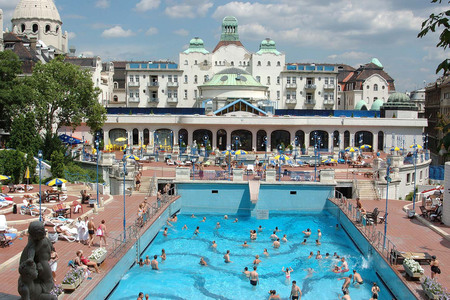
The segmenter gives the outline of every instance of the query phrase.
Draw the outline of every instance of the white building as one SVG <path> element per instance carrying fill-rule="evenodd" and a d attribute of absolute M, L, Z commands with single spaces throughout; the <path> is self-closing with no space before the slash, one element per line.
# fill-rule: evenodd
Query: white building
<path fill-rule="evenodd" d="M 26 35 L 29 39 L 36 38 L 44 46 L 52 47 L 58 53 L 68 53 L 68 34 L 62 30 L 62 22 L 58 11 L 53 1 L 51 0 L 21 0 L 14 11 L 12 19 L 12 32 L 17 34 Z"/>

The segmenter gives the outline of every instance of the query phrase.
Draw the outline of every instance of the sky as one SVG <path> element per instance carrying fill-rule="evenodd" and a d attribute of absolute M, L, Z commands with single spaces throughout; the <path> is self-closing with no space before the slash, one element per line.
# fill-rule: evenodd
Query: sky
<path fill-rule="evenodd" d="M 416 38 L 422 23 L 432 13 L 436 13 L 449 9 L 448 0 L 443 0 L 443 4 L 434 4 L 429 0 L 261 0 L 257 1 L 187 0 L 54 0 L 63 22 L 62 28 L 69 33 L 69 44 L 77 48 L 76 54 L 88 56 L 99 55 L 104 61 L 117 60 L 146 60 L 150 61 L 166 59 L 178 62 L 178 53 L 186 49 L 192 36 L 203 38 L 207 50 L 212 51 L 220 38 L 222 18 L 230 14 L 238 19 L 240 40 L 251 53 L 258 51 L 260 42 L 267 37 L 272 38 L 277 44 L 277 49 L 286 54 L 286 62 L 343 63 L 356 67 L 369 62 L 374 57 L 378 58 L 390 76 L 394 78 L 397 91 L 404 92 L 422 88 L 425 83 L 433 82 L 438 77 L 435 73 L 437 65 L 445 58 L 449 58 L 449 52 L 437 47 L 438 34 L 433 34 L 422 39 Z M 11 27 L 10 19 L 19 0 L 0 0 L 0 7 L 4 12 L 4 27 Z"/>

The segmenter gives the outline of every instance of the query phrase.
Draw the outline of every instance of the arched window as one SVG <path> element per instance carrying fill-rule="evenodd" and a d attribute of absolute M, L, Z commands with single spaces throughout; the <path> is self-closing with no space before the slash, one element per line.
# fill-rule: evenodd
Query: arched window
<path fill-rule="evenodd" d="M 22 33 L 25 32 L 26 27 L 25 24 L 22 23 L 20 26 L 21 26 L 21 31 Z"/>
<path fill-rule="evenodd" d="M 188 65 L 188 60 L 185 60 L 184 63 L 184 65 Z"/>
<path fill-rule="evenodd" d="M 196 66 L 198 64 L 197 60 L 195 60 L 194 63 Z"/>
<path fill-rule="evenodd" d="M 56 26 L 56 31 L 55 29 L 56 33 L 59 33 L 59 26 Z"/>
<path fill-rule="evenodd" d="M 251 151 L 252 149 L 252 134 L 250 131 L 246 130 L 236 130 L 231 133 L 231 135 L 232 149 L 237 150 L 242 149 L 247 151 Z"/>
<path fill-rule="evenodd" d="M 188 75 L 184 75 L 184 83 L 188 83 Z"/>
<path fill-rule="evenodd" d="M 344 148 L 346 148 L 350 146 L 350 133 L 348 130 L 344 132 Z"/>
<path fill-rule="evenodd" d="M 209 76 L 208 75 L 204 75 L 204 82 L 207 82 L 209 80 Z"/>
<path fill-rule="evenodd" d="M 180 129 L 178 132 L 178 141 L 177 141 L 180 147 L 181 147 L 183 151 L 185 150 L 188 144 L 188 131 L 185 129 Z"/>
<path fill-rule="evenodd" d="M 277 61 L 277 66 L 281 66 L 281 65 L 280 61 Z"/>
<path fill-rule="evenodd" d="M 266 151 L 267 135 L 266 131 L 264 130 L 259 130 L 257 133 L 257 140 L 256 151 Z"/>
<path fill-rule="evenodd" d="M 327 149 L 328 147 L 328 136 L 329 138 L 328 132 L 321 130 L 317 130 L 310 132 L 310 146 L 314 147 L 317 146 L 317 148 L 320 152 L 321 149 Z"/>
<path fill-rule="evenodd" d="M 290 143 L 290 134 L 288 131 L 284 130 L 276 130 L 271 133 L 271 149 L 278 150 L 279 150 L 280 147 L 284 152 L 285 147 L 287 147 Z"/>
<path fill-rule="evenodd" d="M 337 130 L 333 132 L 333 147 L 339 147 L 340 142 L 340 138 L 339 131 L 338 132 Z"/>
<path fill-rule="evenodd" d="M 221 129 L 217 131 L 217 136 L 216 147 L 221 151 L 222 151 L 226 150 L 227 146 L 227 132 L 223 129 Z"/>
<path fill-rule="evenodd" d="M 113 96 L 113 101 L 116 102 L 118 102 L 118 96 L 116 95 Z"/>
<path fill-rule="evenodd" d="M 38 24 L 33 24 L 32 28 L 32 32 L 35 33 L 37 33 L 39 28 Z"/>
<path fill-rule="evenodd" d="M 269 60 L 267 63 L 267 66 L 271 66 L 271 62 Z"/>
<path fill-rule="evenodd" d="M 230 66 L 234 66 L 234 62 L 232 60 L 230 64 L 232 65 Z"/>
<path fill-rule="evenodd" d="M 144 145 L 148 145 L 149 143 L 149 131 L 148 129 L 144 129 L 143 134 L 144 141 Z"/>
<path fill-rule="evenodd" d="M 132 134 L 132 141 L 133 145 L 138 145 L 139 143 L 139 133 L 138 129 L 134 128 L 136 129 L 133 129 Z"/>
<path fill-rule="evenodd" d="M 384 133 L 383 131 L 379 131 L 378 134 L 378 150 L 383 151 L 384 149 Z"/>
<path fill-rule="evenodd" d="M 261 61 L 258 61 L 257 64 L 257 66 L 261 66 Z"/>
<path fill-rule="evenodd" d="M 366 131 L 359 131 L 355 133 L 355 146 L 359 147 L 362 145 L 369 145 L 373 147 L 373 136 L 372 132 Z M 367 149 L 371 151 L 373 150 Z"/>
<path fill-rule="evenodd" d="M 198 82 L 198 77 L 196 74 L 194 77 L 194 84 L 197 84 Z"/>
<path fill-rule="evenodd" d="M 46 25 L 45 29 L 45 33 L 49 33 L 50 31 L 50 25 Z"/>
<path fill-rule="evenodd" d="M 374 89 L 373 87 L 374 91 L 378 91 L 378 85 L 376 84 L 374 84 Z"/>
<path fill-rule="evenodd" d="M 118 82 L 114 82 L 114 89 L 118 89 L 119 87 Z"/>
<path fill-rule="evenodd" d="M 307 147 L 305 145 L 305 136 L 304 131 L 300 130 L 298 130 L 295 134 L 295 139 L 294 139 L 296 142 L 296 146 L 297 146 L 303 149 Z"/>

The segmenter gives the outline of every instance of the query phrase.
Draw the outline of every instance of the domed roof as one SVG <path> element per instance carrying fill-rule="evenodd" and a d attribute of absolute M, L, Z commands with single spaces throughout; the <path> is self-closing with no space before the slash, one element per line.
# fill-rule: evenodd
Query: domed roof
<path fill-rule="evenodd" d="M 374 101 L 372 105 L 370 110 L 373 111 L 379 111 L 381 107 L 384 103 L 381 99 L 378 99 Z"/>
<path fill-rule="evenodd" d="M 225 25 L 237 25 L 238 23 L 237 19 L 233 16 L 226 16 L 223 20 L 222 24 Z"/>
<path fill-rule="evenodd" d="M 232 86 L 247 87 L 263 89 L 268 89 L 259 82 L 250 74 L 244 70 L 236 68 L 229 68 L 217 73 L 207 82 L 200 87 Z"/>
<path fill-rule="evenodd" d="M 282 54 L 276 49 L 276 43 L 271 39 L 269 38 L 265 38 L 260 44 L 260 48 L 258 52 L 256 52 L 256 54 L 271 53 L 276 54 L 274 55 L 278 55 Z"/>
<path fill-rule="evenodd" d="M 357 110 L 367 110 L 367 103 L 363 100 L 361 100 L 356 104 L 354 109 Z"/>
<path fill-rule="evenodd" d="M 16 20 L 27 19 L 42 19 L 54 21 L 61 23 L 61 19 L 58 11 L 53 1 L 51 0 L 21 0 L 17 6 L 13 14 L 12 21 Z"/>
<path fill-rule="evenodd" d="M 410 100 L 409 96 L 404 93 L 395 92 L 397 93 L 392 93 L 389 97 L 387 102 L 390 103 L 409 103 L 410 101 Z"/>
<path fill-rule="evenodd" d="M 371 60 L 371 64 L 372 63 L 376 65 L 381 68 L 383 68 L 383 66 L 380 61 L 376 58 L 374 58 Z"/>
<path fill-rule="evenodd" d="M 203 40 L 198 37 L 194 37 L 194 38 L 190 40 L 189 48 L 184 51 L 184 53 L 190 53 L 197 52 L 205 54 L 210 53 L 204 48 L 204 44 Z"/>
<path fill-rule="evenodd" d="M 242 74 L 249 75 L 251 74 L 245 70 L 236 68 L 228 68 L 216 73 L 219 74 L 236 74 L 244 75 Z"/>

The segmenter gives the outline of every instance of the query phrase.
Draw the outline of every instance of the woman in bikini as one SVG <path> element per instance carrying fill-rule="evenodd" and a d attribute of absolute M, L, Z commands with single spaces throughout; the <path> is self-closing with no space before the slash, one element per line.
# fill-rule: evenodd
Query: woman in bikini
<path fill-rule="evenodd" d="M 101 223 L 97 229 L 97 234 L 96 234 L 99 238 L 100 241 L 99 242 L 100 247 L 102 247 L 102 240 L 104 241 L 105 247 L 108 246 L 106 242 L 106 231 L 105 220 L 102 220 Z"/>
<path fill-rule="evenodd" d="M 96 273 L 100 273 L 100 272 L 98 268 L 97 263 L 91 261 L 85 257 L 83 256 L 83 252 L 82 250 L 78 250 L 76 254 L 77 254 L 77 257 L 75 259 L 75 263 L 81 266 L 84 265 L 88 267 L 94 267 Z"/>

